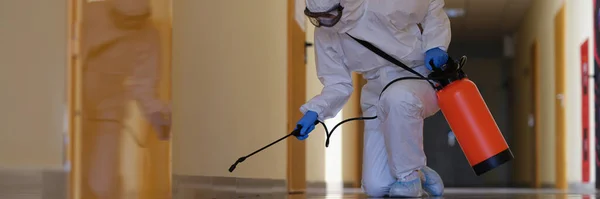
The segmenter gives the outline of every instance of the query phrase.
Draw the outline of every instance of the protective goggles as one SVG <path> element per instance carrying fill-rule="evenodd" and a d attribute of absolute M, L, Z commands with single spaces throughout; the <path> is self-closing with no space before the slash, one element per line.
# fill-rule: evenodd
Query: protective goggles
<path fill-rule="evenodd" d="M 305 14 L 309 19 L 311 23 L 317 27 L 332 27 L 337 24 L 340 20 L 342 16 L 342 12 L 344 8 L 339 4 L 327 11 L 323 12 L 312 12 L 307 9 L 309 8 L 306 8 L 304 12 Z"/>

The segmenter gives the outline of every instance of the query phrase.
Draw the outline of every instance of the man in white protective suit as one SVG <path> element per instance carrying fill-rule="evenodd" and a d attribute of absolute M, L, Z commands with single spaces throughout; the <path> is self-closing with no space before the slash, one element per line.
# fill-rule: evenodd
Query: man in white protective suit
<path fill-rule="evenodd" d="M 364 149 L 362 184 L 364 192 L 371 197 L 420 197 L 424 195 L 435 196 L 443 195 L 444 185 L 438 173 L 426 166 L 426 158 L 423 148 L 423 120 L 439 111 L 436 93 L 427 80 L 403 80 L 390 85 L 380 98 L 380 93 L 388 83 L 397 78 L 415 75 L 404 69 L 387 61 L 356 41 L 352 37 L 369 42 L 425 77 L 436 67 L 440 67 L 448 61 L 447 51 L 451 38 L 450 21 L 443 9 L 445 0 L 306 0 L 307 6 L 305 13 L 316 27 L 315 38 L 317 74 L 324 87 L 320 94 L 310 100 L 300 108 L 304 116 L 298 123 L 301 129 L 298 139 L 304 140 L 315 127 L 315 122 L 332 118 L 341 110 L 351 95 L 353 88 L 351 72 L 359 72 L 368 82 L 362 89 L 361 106 L 365 117 L 377 116 L 376 119 L 365 121 Z"/>
<path fill-rule="evenodd" d="M 171 122 L 171 113 L 168 103 L 160 100 L 157 88 L 160 82 L 160 36 L 158 31 L 151 22 L 151 5 L 149 0 L 107 0 L 103 1 L 86 2 L 82 5 L 83 9 L 82 34 L 81 40 L 82 52 L 82 127 L 81 139 L 84 144 L 81 147 L 81 199 L 127 199 L 126 192 L 123 188 L 120 171 L 121 143 L 121 134 L 129 130 L 124 125 L 128 116 L 127 105 L 129 101 L 136 100 L 144 117 L 153 127 L 159 138 L 165 140 L 169 139 Z"/>

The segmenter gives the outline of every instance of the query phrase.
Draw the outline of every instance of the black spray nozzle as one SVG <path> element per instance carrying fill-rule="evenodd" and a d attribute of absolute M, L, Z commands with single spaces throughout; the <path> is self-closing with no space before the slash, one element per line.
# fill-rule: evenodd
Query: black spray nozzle
<path fill-rule="evenodd" d="M 296 130 L 291 133 L 265 146 L 246 156 L 240 157 L 229 169 L 230 173 L 231 172 L 236 168 L 237 164 L 238 164 L 244 161 L 248 158 L 275 144 L 295 134 L 298 134 L 295 132 L 300 130 Z"/>
<path fill-rule="evenodd" d="M 246 160 L 247 157 L 241 157 L 229 168 L 229 172 L 233 172 L 239 163 L 240 163 Z"/>
<path fill-rule="evenodd" d="M 296 129 L 292 131 L 292 132 L 281 138 L 265 146 L 246 156 L 240 157 L 234 164 L 230 166 L 229 171 L 229 172 L 233 172 L 236 168 L 238 164 L 244 161 L 248 158 L 260 152 L 265 149 L 270 147 L 275 144 L 291 136 L 296 136 L 296 137 L 300 136 L 300 132 L 302 128 L 302 126 L 301 125 L 297 125 Z M 317 121 L 316 120 L 315 125 L 321 122 Z"/>

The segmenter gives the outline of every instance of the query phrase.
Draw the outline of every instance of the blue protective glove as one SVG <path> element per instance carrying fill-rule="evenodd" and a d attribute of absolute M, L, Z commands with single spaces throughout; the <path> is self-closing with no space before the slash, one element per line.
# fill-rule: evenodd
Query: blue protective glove
<path fill-rule="evenodd" d="M 311 111 L 307 111 L 303 117 L 298 121 L 297 125 L 301 125 L 302 127 L 301 132 L 300 130 L 300 135 L 296 138 L 300 140 L 306 140 L 304 139 L 308 138 L 308 134 L 315 129 L 315 126 L 318 119 L 318 114 L 315 112 Z"/>
<path fill-rule="evenodd" d="M 447 52 L 444 51 L 439 48 L 433 48 L 425 52 L 425 63 L 426 67 L 430 70 L 433 70 L 433 67 L 439 68 L 440 67 L 447 63 L 449 57 L 448 56 Z M 432 59 L 435 66 L 431 66 L 430 63 L 430 62 Z"/>

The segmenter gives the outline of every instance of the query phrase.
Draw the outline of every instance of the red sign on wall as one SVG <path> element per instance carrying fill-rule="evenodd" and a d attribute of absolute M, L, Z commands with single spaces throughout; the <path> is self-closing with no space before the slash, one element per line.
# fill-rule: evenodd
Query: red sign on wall
<path fill-rule="evenodd" d="M 582 160 L 582 179 L 584 183 L 588 183 L 590 180 L 590 137 L 589 128 L 590 130 L 589 121 L 589 80 L 589 60 L 588 39 L 581 46 L 580 53 L 581 51 L 581 68 L 582 90 L 582 139 L 582 145 L 583 149 L 582 154 L 583 155 Z"/>

